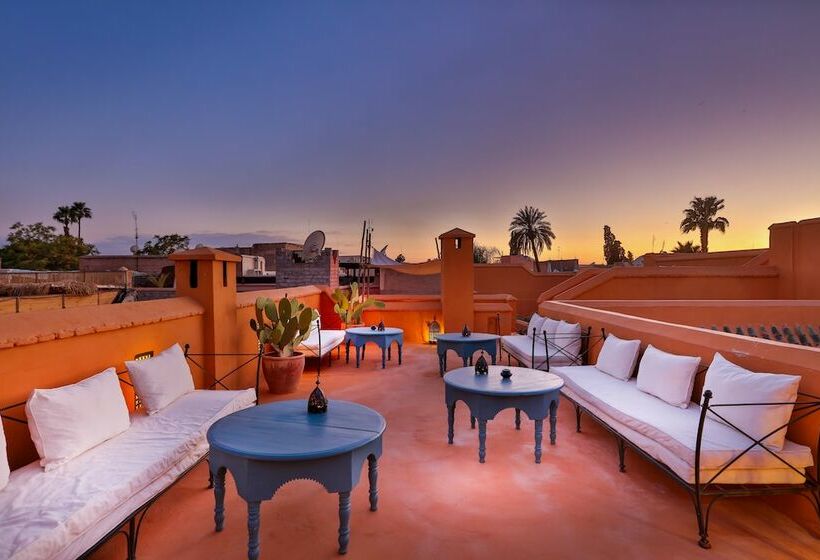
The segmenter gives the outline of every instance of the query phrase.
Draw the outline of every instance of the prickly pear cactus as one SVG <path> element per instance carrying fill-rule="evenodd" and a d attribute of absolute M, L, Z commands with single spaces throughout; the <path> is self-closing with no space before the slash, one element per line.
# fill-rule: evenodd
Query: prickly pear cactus
<path fill-rule="evenodd" d="M 277 356 L 291 356 L 298 345 L 308 338 L 319 316 L 318 311 L 307 306 L 295 299 L 282 298 L 277 302 L 269 298 L 261 297 L 256 300 L 255 312 L 256 318 L 250 320 L 250 327 L 257 335 L 260 345 L 270 345 Z"/>

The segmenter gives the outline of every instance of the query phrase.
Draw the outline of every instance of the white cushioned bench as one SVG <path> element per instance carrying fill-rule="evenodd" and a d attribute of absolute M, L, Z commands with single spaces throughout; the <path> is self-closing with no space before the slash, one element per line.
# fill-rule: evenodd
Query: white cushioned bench
<path fill-rule="evenodd" d="M 550 341 L 545 345 L 542 340 L 536 339 L 533 347 L 533 338 L 527 335 L 507 335 L 501 337 L 501 346 L 503 351 L 507 353 L 509 357 L 516 360 L 523 366 L 540 369 L 546 367 L 547 361 L 547 351 L 549 347 L 549 367 L 564 366 L 580 363 L 578 355 L 571 355 Z"/>
<path fill-rule="evenodd" d="M 579 404 L 651 456 L 666 465 L 688 483 L 694 483 L 696 440 L 701 409 L 695 402 L 687 408 L 676 407 L 638 389 L 636 380 L 622 381 L 602 372 L 594 366 L 555 367 L 551 372 L 561 377 L 565 383 L 562 392 L 573 401 Z M 800 470 L 796 473 L 770 453 L 759 447 L 749 450 L 727 468 L 714 482 L 726 484 L 800 484 L 804 482 L 805 469 L 814 463 L 811 448 L 787 440 L 779 455 Z M 709 480 L 725 465 L 748 448 L 751 442 L 749 438 L 725 424 L 707 417 L 705 421 L 701 451 L 701 480 Z"/>
<path fill-rule="evenodd" d="M 219 418 L 254 404 L 256 400 L 254 389 L 236 391 L 198 390 L 185 394 L 155 414 L 132 413 L 130 427 L 124 432 L 87 451 L 56 469 L 45 471 L 35 462 L 12 472 L 7 486 L 0 493 L 0 559 L 76 559 L 93 547 L 144 505 L 173 484 L 178 478 L 207 454 L 206 430 Z"/>

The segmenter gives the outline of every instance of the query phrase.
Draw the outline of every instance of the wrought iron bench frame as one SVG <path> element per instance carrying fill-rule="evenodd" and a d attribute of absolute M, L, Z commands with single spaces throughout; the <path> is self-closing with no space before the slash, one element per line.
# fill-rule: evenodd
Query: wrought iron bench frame
<path fill-rule="evenodd" d="M 803 472 L 763 444 L 766 438 L 820 411 L 820 397 L 798 391 L 798 399 L 793 402 L 736 403 L 710 404 L 713 394 L 708 389 L 703 395 L 696 438 L 695 459 L 695 483 L 689 483 L 664 463 L 653 457 L 587 408 L 572 399 L 562 391 L 562 395 L 574 404 L 576 415 L 576 432 L 581 432 L 581 416 L 584 412 L 606 430 L 615 436 L 618 448 L 620 472 L 626 472 L 625 461 L 625 450 L 627 446 L 646 460 L 657 467 L 691 495 L 694 506 L 699 535 L 698 545 L 706 550 L 712 547 L 707 533 L 712 506 L 721 499 L 732 497 L 782 495 L 799 495 L 810 501 L 820 519 L 820 484 L 818 477 L 820 454 L 820 435 L 813 465 Z M 804 478 L 803 484 L 723 484 L 715 482 L 730 466 L 756 447 L 763 449 Z M 709 412 L 751 441 L 750 445 L 724 465 L 706 481 L 702 481 L 700 469 L 703 434 L 706 419 Z M 795 408 L 789 421 L 758 440 L 724 418 L 716 409 L 725 407 L 786 405 L 793 404 Z M 707 368 L 701 368 L 697 374 L 705 372 Z M 809 473 L 812 468 L 815 474 Z"/>
<path fill-rule="evenodd" d="M 119 524 L 107 533 L 78 558 L 83 559 L 88 558 L 108 541 L 116 535 L 121 534 L 125 537 L 127 545 L 127 560 L 135 560 L 139 534 L 143 519 L 152 505 L 163 495 L 195 468 L 204 461 L 208 461 L 207 451 L 202 457 L 184 471 L 178 475 L 174 481 L 134 510 Z M 198 353 L 190 353 L 190 344 L 185 344 L 184 353 L 186 360 L 203 371 L 207 371 L 205 367 L 193 358 L 226 356 L 235 357 L 244 357 L 248 359 L 222 376 L 216 377 L 214 382 L 207 387 L 208 390 L 229 389 L 223 382 L 256 359 L 256 404 L 259 404 L 259 382 L 262 351 L 261 347 L 256 353 L 216 353 L 210 354 Z M 0 408 L 0 421 L 7 421 L 27 425 L 29 421 L 10 414 L 9 411 L 26 406 L 26 400 Z M 132 381 L 123 378 L 128 370 L 121 370 L 116 373 L 121 383 L 133 388 Z M 136 410 L 142 406 L 135 393 L 134 406 Z M 210 474 L 208 488 L 213 488 L 213 481 Z"/>
<path fill-rule="evenodd" d="M 606 334 L 605 330 L 601 328 L 601 335 L 592 335 L 592 327 L 590 326 L 578 336 L 572 335 L 548 336 L 546 332 L 542 330 L 542 335 L 545 348 L 546 359 L 536 362 L 536 351 L 537 329 L 533 328 L 531 348 L 531 369 L 541 369 L 546 366 L 545 372 L 550 372 L 550 345 L 556 349 L 555 355 L 563 355 L 570 359 L 572 365 L 588 365 L 588 358 L 591 351 L 604 341 Z M 569 347 L 579 336 L 581 341 L 581 349 L 576 356 L 566 351 Z M 511 365 L 511 360 L 515 358 L 519 365 L 523 365 L 521 361 L 504 348 L 502 342 L 501 349 L 507 353 L 508 365 Z M 567 342 L 562 345 L 556 344 L 558 340 Z"/>

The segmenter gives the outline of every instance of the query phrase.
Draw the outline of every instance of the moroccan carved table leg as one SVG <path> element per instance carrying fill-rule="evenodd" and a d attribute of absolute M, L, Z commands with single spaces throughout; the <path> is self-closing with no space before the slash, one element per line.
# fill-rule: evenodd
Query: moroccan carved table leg
<path fill-rule="evenodd" d="M 535 422 L 535 463 L 541 463 L 542 451 L 542 441 L 543 423 L 543 419 L 536 419 Z"/>
<path fill-rule="evenodd" d="M 475 416 L 471 415 L 470 418 L 471 425 L 471 429 L 475 429 L 476 425 L 476 420 Z"/>
<path fill-rule="evenodd" d="M 400 342 L 398 345 L 398 364 L 401 365 L 402 363 L 402 345 Z"/>
<path fill-rule="evenodd" d="M 383 346 L 381 350 L 382 350 L 382 369 L 385 369 L 386 365 L 386 348 Z"/>
<path fill-rule="evenodd" d="M 350 492 L 339 492 L 339 518 L 340 524 L 338 534 L 339 554 L 346 554 L 350 536 L 350 519 L 351 507 Z"/>
<path fill-rule="evenodd" d="M 373 454 L 368 457 L 368 468 L 369 490 L 370 511 L 377 511 L 378 507 L 378 490 L 377 486 L 378 476 L 378 464 L 377 459 Z"/>
<path fill-rule="evenodd" d="M 557 408 L 558 410 L 558 400 L 551 400 L 550 407 L 549 417 L 550 425 L 550 441 L 551 445 L 554 445 L 556 440 Z"/>
<path fill-rule="evenodd" d="M 448 444 L 453 444 L 454 432 L 454 423 L 455 407 L 456 405 L 454 401 L 452 404 L 448 405 Z"/>
<path fill-rule="evenodd" d="M 478 419 L 479 429 L 479 462 L 484 464 L 486 453 L 486 434 L 487 420 L 483 419 Z"/>
<path fill-rule="evenodd" d="M 214 511 L 215 529 L 218 532 L 222 531 L 224 526 L 224 508 L 225 486 L 225 481 L 226 469 L 223 467 L 218 469 L 215 475 L 214 480 L 215 507 Z"/>
<path fill-rule="evenodd" d="M 362 359 L 363 357 L 364 346 L 360 348 L 357 344 L 355 347 L 356 351 L 356 368 L 359 368 L 360 364 L 360 352 L 362 355 Z"/>
<path fill-rule="evenodd" d="M 256 560 L 259 558 L 260 548 L 259 539 L 260 517 L 260 501 L 248 502 L 248 560 Z"/>
<path fill-rule="evenodd" d="M 515 428 L 516 430 L 520 430 L 521 420 L 521 411 L 518 407 L 515 410 Z"/>

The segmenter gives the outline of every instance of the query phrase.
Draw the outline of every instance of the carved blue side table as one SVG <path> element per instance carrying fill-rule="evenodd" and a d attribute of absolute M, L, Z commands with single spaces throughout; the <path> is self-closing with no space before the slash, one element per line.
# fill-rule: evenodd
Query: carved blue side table
<path fill-rule="evenodd" d="M 291 480 L 308 479 L 321 483 L 328 492 L 339 494 L 339 528 L 338 532 L 339 554 L 346 554 L 350 536 L 351 492 L 359 480 L 363 463 L 368 462 L 370 510 L 376 512 L 378 503 L 377 478 L 377 462 L 382 453 L 382 435 L 386 427 L 385 419 L 376 411 L 356 403 L 330 400 L 327 414 L 308 414 L 305 400 L 290 400 L 248 408 L 224 417 L 213 424 L 207 434 L 210 450 L 209 465 L 214 482 L 216 531 L 222 531 L 224 524 L 225 475 L 228 470 L 234 479 L 238 493 L 248 503 L 248 558 L 254 560 L 259 557 L 260 502 L 270 500 L 278 489 Z"/>
<path fill-rule="evenodd" d="M 471 414 L 472 428 L 477 418 L 479 426 L 479 462 L 484 463 L 486 454 L 486 422 L 493 419 L 502 410 L 509 408 L 516 408 L 516 429 L 520 429 L 520 411 L 524 411 L 535 424 L 535 463 L 541 463 L 543 421 L 548 415 L 550 423 L 550 443 L 555 445 L 556 435 L 557 412 L 560 391 L 564 381 L 556 375 L 534 369 L 519 367 L 509 367 L 513 374 L 510 379 L 503 379 L 500 373 L 504 366 L 490 366 L 488 375 L 475 375 L 473 367 L 458 368 L 444 375 L 445 391 L 445 401 L 448 412 L 448 443 L 453 444 L 454 428 L 455 403 L 460 400 L 467 404 Z"/>
<path fill-rule="evenodd" d="M 496 359 L 499 335 L 484 333 L 472 333 L 470 337 L 465 337 L 460 333 L 445 333 L 437 336 L 436 342 L 439 359 L 440 373 L 443 376 L 447 366 L 447 351 L 452 350 L 463 359 L 463 366 L 467 367 L 469 359 L 471 361 L 474 353 L 481 350 L 486 352 L 491 356 L 492 364 L 496 364 Z"/>
<path fill-rule="evenodd" d="M 382 354 L 382 368 L 384 369 L 386 365 L 386 360 L 391 359 L 391 345 L 395 342 L 398 348 L 398 365 L 402 365 L 403 329 L 388 327 L 383 331 L 373 330 L 369 327 L 354 327 L 346 330 L 345 340 L 346 352 L 346 362 L 349 362 L 350 347 L 351 343 L 354 345 L 356 354 L 356 367 L 358 368 L 360 364 L 360 358 L 364 358 L 365 345 L 369 342 L 374 343 L 381 348 Z"/>

